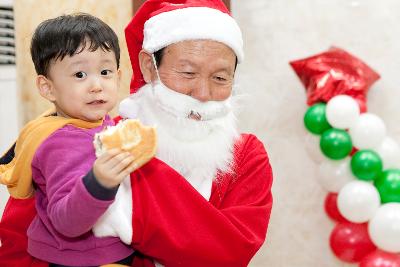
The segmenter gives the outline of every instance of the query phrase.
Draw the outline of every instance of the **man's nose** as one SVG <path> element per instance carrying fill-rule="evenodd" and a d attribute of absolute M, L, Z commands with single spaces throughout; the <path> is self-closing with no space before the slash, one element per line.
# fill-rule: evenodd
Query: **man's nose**
<path fill-rule="evenodd" d="M 191 93 L 191 97 L 192 97 L 202 102 L 206 102 L 212 100 L 212 94 L 210 82 L 207 80 L 201 80 Z"/>

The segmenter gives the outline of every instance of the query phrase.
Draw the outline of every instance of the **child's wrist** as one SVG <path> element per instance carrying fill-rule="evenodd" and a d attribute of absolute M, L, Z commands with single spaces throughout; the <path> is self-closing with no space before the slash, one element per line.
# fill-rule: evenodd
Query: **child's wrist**
<path fill-rule="evenodd" d="M 96 198 L 100 200 L 110 200 L 114 199 L 118 189 L 119 185 L 120 184 L 114 185 L 107 185 L 101 182 L 96 176 L 93 170 L 90 170 L 83 178 L 83 182 L 86 188 L 91 195 Z"/>

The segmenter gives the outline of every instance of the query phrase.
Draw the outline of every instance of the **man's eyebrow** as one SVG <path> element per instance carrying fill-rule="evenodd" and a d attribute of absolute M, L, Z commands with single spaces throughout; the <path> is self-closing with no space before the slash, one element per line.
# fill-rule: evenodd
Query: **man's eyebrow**
<path fill-rule="evenodd" d="M 186 59 L 179 59 L 178 61 L 178 65 L 185 65 L 198 66 L 198 64 L 196 64 L 196 63 Z"/>
<path fill-rule="evenodd" d="M 216 72 L 225 72 L 230 73 L 234 72 L 232 68 L 230 67 L 223 67 L 216 69 L 215 73 Z"/>
<path fill-rule="evenodd" d="M 200 65 L 192 61 L 185 59 L 179 59 L 178 62 L 178 66 L 189 65 L 194 66 L 196 67 Z M 229 73 L 233 72 L 233 71 L 230 67 L 226 66 L 223 66 L 219 68 L 216 71 L 216 72 L 225 71 Z"/>

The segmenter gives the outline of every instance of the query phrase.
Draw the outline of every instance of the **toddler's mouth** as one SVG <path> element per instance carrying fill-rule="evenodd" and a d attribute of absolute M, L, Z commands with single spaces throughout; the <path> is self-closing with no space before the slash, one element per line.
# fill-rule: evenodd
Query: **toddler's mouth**
<path fill-rule="evenodd" d="M 92 105 L 103 104 L 107 102 L 103 100 L 102 100 L 95 100 L 88 103 L 88 104 Z"/>

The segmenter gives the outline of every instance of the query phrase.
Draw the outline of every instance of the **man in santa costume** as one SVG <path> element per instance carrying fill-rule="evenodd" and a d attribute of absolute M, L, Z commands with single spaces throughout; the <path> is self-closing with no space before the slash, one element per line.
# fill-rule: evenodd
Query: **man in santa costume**
<path fill-rule="evenodd" d="M 132 173 L 129 182 L 121 185 L 114 204 L 99 221 L 93 230 L 98 236 L 117 235 L 136 250 L 133 266 L 237 267 L 246 266 L 264 242 L 272 206 L 272 172 L 264 145 L 252 134 L 238 134 L 232 107 L 235 97 L 232 93 L 236 65 L 243 61 L 243 43 L 240 29 L 221 0 L 148 0 L 141 7 L 125 30 L 127 44 L 134 74 L 131 83 L 131 96 L 121 102 L 120 113 L 122 118 L 138 118 L 145 124 L 157 126 L 158 146 L 156 157 L 139 169 Z M 15 236 L 14 248 L 0 248 L 0 263 L 4 262 L 11 266 L 43 266 L 31 259 L 27 260 L 25 236 L 20 234 L 29 224 L 34 212 L 30 200 L 25 203 L 9 201 L 0 226 L 0 235 Z M 2 249 L 10 255 L 8 260 L 1 258 Z M 24 258 L 24 265 L 18 264 Z"/>

